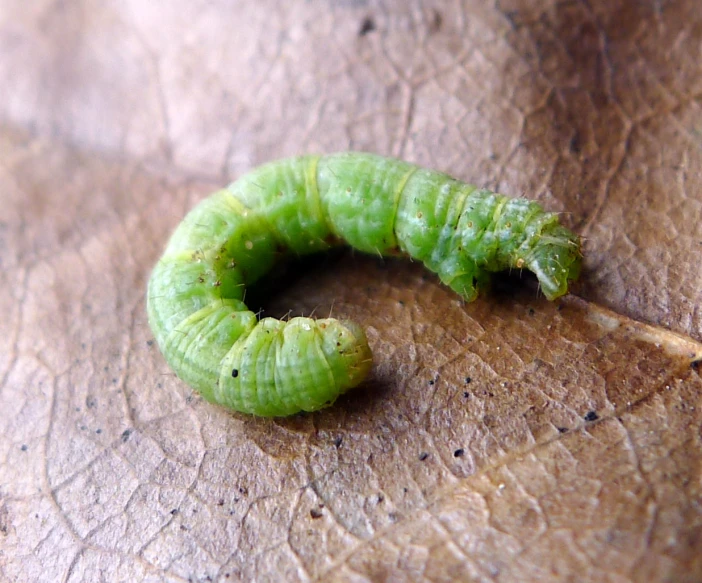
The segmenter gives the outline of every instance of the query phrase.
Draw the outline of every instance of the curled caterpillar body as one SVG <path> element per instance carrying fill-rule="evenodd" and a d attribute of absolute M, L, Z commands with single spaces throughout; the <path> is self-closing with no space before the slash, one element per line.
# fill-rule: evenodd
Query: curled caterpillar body
<path fill-rule="evenodd" d="M 581 263 L 580 238 L 559 224 L 557 214 L 544 212 L 538 204 L 524 199 L 513 199 L 457 181 L 446 175 L 397 160 L 361 153 L 344 153 L 326 156 L 304 156 L 262 165 L 200 203 L 177 228 L 149 281 L 147 304 L 149 322 L 163 355 L 177 375 L 214 403 L 259 416 L 280 416 L 323 408 L 367 377 L 373 361 L 363 329 L 354 323 L 328 319 L 294 318 L 286 322 L 267 317 L 259 321 L 243 302 L 245 287 L 260 278 L 285 254 L 304 255 L 345 243 L 363 252 L 386 255 L 400 251 L 420 261 L 469 302 L 476 298 L 479 289 L 488 283 L 489 272 L 525 267 L 535 273 L 545 296 L 552 300 L 568 292 L 568 283 L 578 277 Z"/>

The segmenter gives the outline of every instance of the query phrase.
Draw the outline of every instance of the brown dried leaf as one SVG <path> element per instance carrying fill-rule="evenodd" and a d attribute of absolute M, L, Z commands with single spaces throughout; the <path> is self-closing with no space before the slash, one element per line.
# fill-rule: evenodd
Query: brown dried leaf
<path fill-rule="evenodd" d="M 0 578 L 15 581 L 525 581 L 699 581 L 702 577 L 702 385 L 696 363 L 702 358 L 702 282 L 697 264 L 702 242 L 699 193 L 702 186 L 702 16 L 695 0 L 658 3 L 610 2 L 422 2 L 387 1 L 207 3 L 27 3 L 16 0 L 0 7 L 0 250 L 3 324 L 0 339 Z M 171 230 L 198 199 L 260 162 L 297 153 L 361 149 L 396 155 L 514 195 L 524 193 L 563 213 L 565 222 L 586 236 L 586 270 L 575 295 L 554 304 L 542 300 L 530 278 L 503 280 L 491 294 L 467 306 L 414 263 L 348 254 L 324 259 L 267 304 L 268 313 L 327 313 L 354 318 L 366 327 L 377 360 L 371 381 L 326 411 L 282 420 L 263 420 L 232 414 L 203 402 L 169 372 L 154 344 L 144 316 L 145 281 Z"/>

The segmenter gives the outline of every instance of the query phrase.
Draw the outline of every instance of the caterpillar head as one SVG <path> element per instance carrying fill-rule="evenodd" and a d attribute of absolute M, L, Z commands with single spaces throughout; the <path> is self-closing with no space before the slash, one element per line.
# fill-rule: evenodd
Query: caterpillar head
<path fill-rule="evenodd" d="M 537 276 L 542 291 L 548 300 L 553 300 L 567 293 L 569 282 L 576 280 L 580 274 L 582 258 L 580 238 L 561 225 L 556 225 L 551 229 L 539 235 L 527 258 L 525 258 L 524 265 Z"/>

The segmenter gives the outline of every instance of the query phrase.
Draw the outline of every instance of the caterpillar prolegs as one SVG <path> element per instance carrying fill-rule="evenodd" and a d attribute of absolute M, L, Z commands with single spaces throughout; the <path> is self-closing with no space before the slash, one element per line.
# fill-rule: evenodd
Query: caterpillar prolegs
<path fill-rule="evenodd" d="M 288 322 L 269 318 L 260 319 L 243 304 L 245 288 L 266 273 L 281 256 L 311 254 L 344 243 L 360 251 L 383 255 L 406 253 L 437 274 L 441 281 L 470 302 L 488 282 L 489 273 L 510 268 L 527 268 L 535 273 L 545 296 L 552 300 L 566 293 L 570 282 L 578 277 L 581 263 L 580 238 L 559 224 L 557 214 L 545 212 L 538 204 L 521 198 L 513 199 L 457 181 L 446 175 L 401 161 L 363 153 L 350 152 L 324 156 L 305 156 L 269 163 L 255 169 L 197 205 L 178 226 L 149 281 L 147 302 L 149 322 L 163 355 L 178 376 L 200 392 L 206 400 L 257 416 L 285 416 L 301 411 L 314 411 L 333 403 L 339 395 L 358 385 L 371 370 L 372 356 L 364 332 L 357 324 L 330 319 L 291 318 Z"/>

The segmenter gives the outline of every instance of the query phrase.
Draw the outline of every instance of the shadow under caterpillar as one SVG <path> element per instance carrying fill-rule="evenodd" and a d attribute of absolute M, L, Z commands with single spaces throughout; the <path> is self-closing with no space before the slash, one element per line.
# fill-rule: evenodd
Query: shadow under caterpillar
<path fill-rule="evenodd" d="M 281 416 L 323 408 L 363 381 L 372 367 L 372 356 L 363 330 L 354 322 L 296 317 L 286 321 L 258 317 L 243 304 L 245 287 L 259 280 L 283 255 L 316 253 L 344 243 L 362 252 L 384 255 L 404 253 L 421 262 L 466 301 L 472 301 L 489 280 L 489 273 L 514 268 L 534 271 L 544 295 L 551 300 L 567 293 L 569 282 L 578 278 L 581 264 L 580 239 L 537 203 L 520 198 L 510 198 L 467 184 L 440 173 L 397 160 L 364 153 L 350 152 L 324 156 L 305 156 L 273 162 L 258 167 L 197 205 L 177 228 L 150 277 L 147 300 L 148 320 L 162 353 L 178 376 L 200 392 L 206 400 L 246 413 L 262 416 Z"/>

